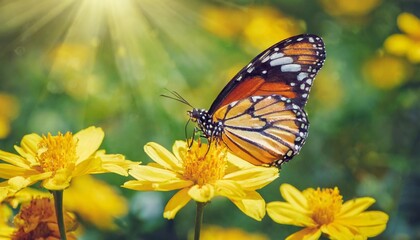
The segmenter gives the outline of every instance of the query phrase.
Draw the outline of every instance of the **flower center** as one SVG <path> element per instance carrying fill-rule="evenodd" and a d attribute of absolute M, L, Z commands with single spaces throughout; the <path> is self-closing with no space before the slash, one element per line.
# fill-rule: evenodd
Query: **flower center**
<path fill-rule="evenodd" d="M 218 180 L 223 178 L 225 174 L 226 167 L 227 161 L 227 149 L 223 146 L 214 142 L 209 145 L 205 145 L 198 141 L 198 144 L 193 144 L 193 146 L 186 151 L 184 162 L 184 178 L 193 181 L 200 186 L 209 183 L 213 183 Z"/>
<path fill-rule="evenodd" d="M 330 188 L 326 188 L 320 189 L 321 188 L 313 189 L 308 189 L 303 192 L 308 201 L 308 204 L 312 211 L 312 219 L 320 225 L 328 224 L 333 222 L 336 216 L 339 212 L 341 208 L 343 200 L 341 196 L 337 187 L 333 188 L 335 189 Z"/>
<path fill-rule="evenodd" d="M 52 236 L 54 232 L 48 225 L 55 222 L 55 213 L 51 202 L 49 198 L 43 198 L 39 199 L 34 199 L 27 205 L 22 206 L 19 214 L 14 218 L 14 223 L 17 228 L 12 237 L 12 239 L 46 239 Z"/>
<path fill-rule="evenodd" d="M 68 132 L 66 134 L 58 133 L 58 136 L 52 136 L 49 132 L 47 136 L 43 136 L 41 140 L 38 145 L 38 161 L 40 164 L 43 171 L 46 172 L 50 171 L 54 172 L 60 169 L 63 169 L 74 165 L 76 161 L 76 149 L 77 141 L 73 137 L 72 133 Z"/>

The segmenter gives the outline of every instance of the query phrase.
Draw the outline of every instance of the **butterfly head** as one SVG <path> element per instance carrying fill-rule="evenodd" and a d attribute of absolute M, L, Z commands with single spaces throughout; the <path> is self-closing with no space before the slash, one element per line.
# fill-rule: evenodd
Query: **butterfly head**
<path fill-rule="evenodd" d="M 222 129 L 222 122 L 213 122 L 212 116 L 209 114 L 207 110 L 194 108 L 190 111 L 188 111 L 189 116 L 191 120 L 192 121 L 197 123 L 198 127 L 204 134 L 207 138 L 217 137 L 221 135 Z"/>

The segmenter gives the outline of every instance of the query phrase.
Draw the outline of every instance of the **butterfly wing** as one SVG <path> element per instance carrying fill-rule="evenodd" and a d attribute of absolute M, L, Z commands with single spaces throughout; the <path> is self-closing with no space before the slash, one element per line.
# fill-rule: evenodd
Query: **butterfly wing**
<path fill-rule="evenodd" d="M 254 96 L 230 103 L 217 110 L 213 116 L 213 121 L 223 122 L 223 131 L 221 135 L 222 140 L 233 153 L 255 165 L 273 165 L 278 166 L 282 163 L 290 159 L 299 152 L 306 139 L 308 127 L 308 121 L 305 112 L 289 98 L 278 95 L 272 95 L 268 96 Z"/>
<path fill-rule="evenodd" d="M 321 38 L 315 35 L 309 34 L 302 34 L 282 41 L 274 45 L 263 52 L 256 57 L 229 82 L 217 97 L 210 108 L 208 113 L 212 114 L 222 107 L 232 102 L 247 98 L 251 96 L 266 96 L 274 94 L 281 95 L 290 99 L 301 108 L 305 106 L 312 83 L 316 74 L 323 65 L 325 58 L 325 51 L 324 44 Z"/>

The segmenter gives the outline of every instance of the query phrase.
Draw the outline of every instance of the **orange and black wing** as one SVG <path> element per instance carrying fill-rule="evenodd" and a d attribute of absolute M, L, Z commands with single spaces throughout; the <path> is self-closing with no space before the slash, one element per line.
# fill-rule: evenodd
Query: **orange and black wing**
<path fill-rule="evenodd" d="M 274 45 L 263 52 L 256 57 L 231 80 L 220 93 L 215 100 L 209 110 L 209 114 L 213 114 L 220 108 L 232 102 L 247 98 L 251 96 L 267 96 L 272 94 L 284 96 L 290 99 L 302 109 L 305 105 L 315 76 L 319 70 L 323 65 L 325 58 L 325 51 L 324 44 L 321 38 L 315 35 L 309 34 L 302 34 L 282 41 Z"/>
<path fill-rule="evenodd" d="M 221 139 L 234 154 L 256 165 L 272 165 L 279 166 L 290 159 L 299 152 L 307 137 L 308 123 L 306 112 L 288 98 L 278 95 L 272 95 L 268 96 L 254 96 L 230 103 L 217 110 L 213 116 L 213 121 L 223 123 L 223 131 L 221 135 Z"/>

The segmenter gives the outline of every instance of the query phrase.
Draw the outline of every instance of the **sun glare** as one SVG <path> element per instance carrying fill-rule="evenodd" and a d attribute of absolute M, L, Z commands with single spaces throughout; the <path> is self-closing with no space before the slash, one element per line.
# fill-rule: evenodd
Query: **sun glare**
<path fill-rule="evenodd" d="M 49 60 L 50 77 L 64 79 L 63 75 L 69 78 L 68 73 L 77 73 L 77 79 L 89 79 L 95 65 L 98 51 L 111 51 L 114 58 L 115 65 L 122 79 L 135 89 L 148 96 L 152 93 L 143 89 L 169 88 L 173 86 L 181 90 L 185 84 L 184 79 L 171 59 L 166 42 L 170 42 L 170 46 L 175 46 L 188 57 L 204 56 L 204 54 L 197 54 L 205 44 L 206 40 L 198 34 L 195 18 L 200 18 L 193 10 L 181 1 L 163 0 L 64 0 L 60 1 L 48 0 L 43 1 L 25 0 L 17 0 L 0 2 L 0 35 L 7 36 L 18 46 L 31 44 L 34 39 L 42 43 L 42 50 Z M 193 37 L 195 45 L 188 44 Z"/>

